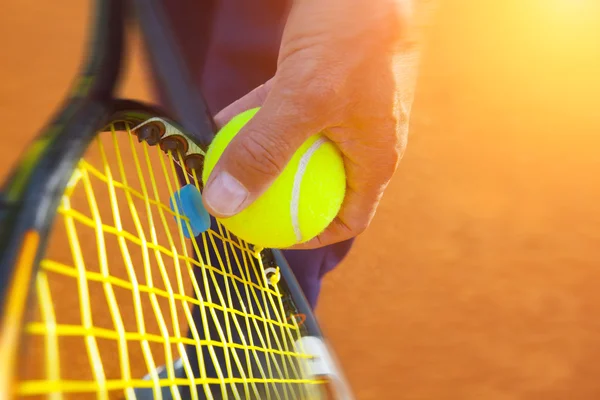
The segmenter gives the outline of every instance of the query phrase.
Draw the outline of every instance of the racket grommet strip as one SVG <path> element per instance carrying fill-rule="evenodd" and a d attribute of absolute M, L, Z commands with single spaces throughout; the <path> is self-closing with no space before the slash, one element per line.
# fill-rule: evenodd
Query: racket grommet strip
<path fill-rule="evenodd" d="M 204 162 L 204 156 L 203 156 L 199 154 L 190 154 L 185 157 L 184 162 L 186 167 L 190 170 L 196 171 L 199 177 L 201 173 L 203 168 Z"/>
<path fill-rule="evenodd" d="M 272 286 L 276 286 L 279 282 L 281 278 L 281 273 L 280 275 L 279 267 L 269 267 L 264 270 L 264 276 L 267 284 Z"/>
<path fill-rule="evenodd" d="M 187 140 L 183 136 L 177 135 L 170 135 L 160 140 L 160 145 L 161 149 L 166 153 L 176 154 L 180 153 L 183 157 L 187 152 L 189 146 Z"/>
<path fill-rule="evenodd" d="M 156 120 L 141 126 L 137 129 L 134 132 L 140 142 L 144 141 L 148 143 L 148 145 L 154 146 L 160 142 L 162 137 L 166 131 L 166 126 L 161 122 Z"/>

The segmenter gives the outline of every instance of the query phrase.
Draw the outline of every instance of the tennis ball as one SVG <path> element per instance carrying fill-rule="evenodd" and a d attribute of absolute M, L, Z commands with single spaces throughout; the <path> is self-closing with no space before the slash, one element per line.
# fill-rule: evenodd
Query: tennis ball
<path fill-rule="evenodd" d="M 336 146 L 319 133 L 307 139 L 294 154 L 291 160 L 269 188 L 242 212 L 231 217 L 218 219 L 231 233 L 252 244 L 267 248 L 284 248 L 310 240 L 319 234 L 331 223 L 338 213 L 345 195 L 346 181 L 343 159 Z M 259 108 L 255 108 L 244 112 L 236 116 L 218 132 L 207 151 L 202 178 L 205 184 L 216 163 L 229 143 L 246 123 L 255 115 Z"/>

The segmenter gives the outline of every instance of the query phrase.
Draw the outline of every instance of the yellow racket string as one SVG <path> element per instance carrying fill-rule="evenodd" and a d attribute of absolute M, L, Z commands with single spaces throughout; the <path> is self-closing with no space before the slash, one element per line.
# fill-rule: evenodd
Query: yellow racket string
<path fill-rule="evenodd" d="M 208 346 L 211 361 L 217 366 L 216 370 L 221 388 L 222 393 L 225 393 L 225 374 L 223 374 L 220 363 L 213 346 Z M 175 189 L 169 178 L 169 172 L 164 160 L 159 154 L 160 163 L 164 175 L 167 179 L 166 182 L 169 192 L 170 193 L 174 193 Z M 210 337 L 210 333 L 208 329 L 209 323 L 204 307 L 201 305 L 200 309 L 202 312 L 202 323 L 204 334 L 208 337 Z M 185 243 L 183 232 L 182 220 L 179 218 L 177 223 L 179 228 L 178 230 L 181 243 Z M 203 302 L 202 294 L 198 287 L 194 284 L 194 289 L 197 290 L 195 294 Z M 171 161 L 169 164 L 173 170 L 173 178 L 177 181 L 177 174 L 175 170 L 175 167 Z M 215 316 L 214 308 L 211 308 L 211 316 L 218 326 L 218 320 Z M 207 290 L 209 303 L 214 304 L 210 296 L 210 290 Z M 177 202 L 174 202 L 175 213 L 179 214 Z M 192 321 L 191 327 L 197 331 L 197 328 Z M 181 248 L 187 253 L 185 244 Z M 191 270 L 191 276 L 194 276 Z M 208 389 L 207 393 L 211 393 Z M 207 278 L 204 275 L 203 278 Z"/>
<path fill-rule="evenodd" d="M 136 390 L 147 389 L 154 399 L 162 399 L 167 392 L 170 398 L 182 399 L 181 388 L 187 387 L 186 398 L 250 398 L 283 399 L 309 398 L 309 386 L 320 383 L 304 372 L 304 362 L 311 356 L 295 346 L 302 328 L 294 318 L 289 319 L 276 279 L 268 276 L 261 256 L 249 245 L 234 237 L 220 225 L 203 233 L 194 241 L 185 236 L 193 236 L 190 221 L 172 198 L 182 185 L 193 185 L 199 190 L 201 186 L 196 172 L 182 173 L 179 166 L 185 165 L 182 155 L 166 155 L 159 147 L 137 142 L 129 130 L 117 132 L 113 127 L 110 132 L 100 134 L 77 168 L 61 200 L 47 256 L 41 263 L 35 282 L 36 314 L 25 328 L 25 340 L 40 341 L 30 348 L 44 362 L 32 367 L 23 360 L 16 391 L 21 395 L 46 395 L 49 399 L 79 398 L 83 395 L 98 399 L 136 398 Z M 52 248 L 69 250 L 53 253 Z"/>
<path fill-rule="evenodd" d="M 150 265 L 148 243 L 137 212 L 137 209 L 129 192 L 125 192 L 125 196 L 131 213 L 138 236 L 142 242 L 142 253 L 145 279 L 149 287 L 154 288 L 152 272 Z M 169 341 L 169 334 L 166 322 L 158 302 L 156 294 L 150 293 L 150 301 L 154 314 L 157 318 L 159 329 L 164 340 L 165 360 L 169 380 L 175 379 L 175 374 L 173 365 L 174 359 Z M 176 338 L 180 337 L 177 321 L 177 311 L 174 303 L 173 292 L 169 279 L 167 277 L 164 282 L 168 293 L 169 306 L 175 322 L 172 326 L 175 333 Z M 122 181 L 125 186 L 129 186 L 125 173 L 123 163 L 114 129 L 111 132 L 113 140 L 116 158 Z M 157 265 L 163 274 L 164 266 L 160 253 L 155 250 Z M 180 396 L 179 392 L 176 387 L 171 387 L 171 392 L 174 399 L 179 400 Z M 155 232 L 151 211 L 148 215 L 151 232 Z"/>
<path fill-rule="evenodd" d="M 236 352 L 231 352 L 229 346 L 225 345 L 225 360 L 227 375 L 232 376 L 232 358 L 242 375 L 242 378 L 246 378 L 243 367 L 239 358 Z M 217 324 L 219 336 L 224 343 L 230 343 L 232 340 L 231 330 L 228 313 L 229 308 L 224 308 L 225 329 Z M 226 304 L 220 285 L 215 285 L 219 302 L 219 304 Z M 172 162 L 171 165 L 171 173 L 176 178 L 177 174 Z M 214 271 L 209 271 L 212 281 L 215 282 L 215 278 Z M 184 174 L 186 183 L 190 183 L 188 174 Z M 237 395 L 237 388 L 232 385 L 232 391 Z M 207 292 L 210 301 L 211 297 L 210 290 L 206 287 Z M 217 319 L 214 310 L 211 313 L 216 322 Z M 180 164 L 183 165 L 183 158 L 179 155 Z M 229 283 L 226 281 L 225 289 L 229 290 Z M 204 276 L 204 278 L 205 286 L 209 283 Z M 195 187 L 199 186 L 196 180 Z M 223 266 L 223 264 L 219 261 L 219 265 Z M 223 274 L 226 280 L 227 279 L 226 274 Z M 244 383 L 247 390 L 246 382 Z M 198 255 L 198 249 L 196 249 L 197 253 Z"/>
<path fill-rule="evenodd" d="M 160 270 L 162 278 L 170 290 L 168 292 L 171 309 L 176 309 L 174 301 L 179 296 L 185 291 L 180 271 L 180 266 L 179 259 L 175 256 L 175 270 L 177 277 L 177 283 L 178 293 L 174 292 L 169 283 L 169 278 L 164 265 L 160 251 L 155 250 L 155 254 L 160 265 Z M 144 177 L 136 151 L 132 151 L 132 156 L 135 163 L 139 181 L 143 191 L 145 203 L 151 229 L 153 243 L 158 245 L 158 237 L 152 220 L 151 205 Z M 188 376 L 193 376 L 193 372 L 184 347 L 180 339 L 177 344 L 178 349 L 182 357 L 185 370 Z M 164 231 L 167 235 L 168 242 L 175 255 L 177 250 L 168 228 L 163 210 L 159 210 L 160 219 L 163 225 Z M 172 322 L 175 332 L 175 336 L 179 339 L 183 338 L 178 325 L 176 312 L 172 314 Z M 190 302 L 182 299 L 184 305 L 183 309 L 188 323 L 194 320 L 189 311 Z M 129 138 L 131 150 L 135 147 L 133 141 L 133 137 L 130 133 Z M 197 399 L 197 394 L 195 390 L 191 391 L 192 399 Z M 196 344 L 196 351 L 200 349 L 198 344 Z M 199 343 L 200 339 L 198 338 L 196 343 Z M 112 136 L 116 139 L 114 132 Z M 171 368 L 167 370 L 172 373 Z M 145 145 L 143 150 L 146 151 Z M 189 389 L 193 389 L 192 385 Z"/>
<path fill-rule="evenodd" d="M 118 352 L 120 359 L 120 369 L 122 376 L 125 381 L 130 381 L 132 377 L 130 371 L 129 357 L 127 349 L 126 333 L 116 297 L 113 288 L 114 283 L 109 282 L 112 278 L 109 271 L 106 247 L 103 232 L 103 227 L 100 214 L 88 173 L 88 169 L 83 169 L 82 178 L 86 195 L 89 202 L 90 210 L 92 214 L 93 223 L 90 227 L 94 227 L 98 250 L 98 260 L 101 273 L 99 275 L 99 282 L 103 282 L 103 287 L 108 303 L 113 324 L 118 334 L 116 338 L 118 342 Z M 46 269 L 51 270 L 53 266 L 60 266 L 47 259 L 45 264 Z M 91 278 L 89 271 L 86 278 Z M 62 272 L 67 274 L 67 271 Z"/>
<path fill-rule="evenodd" d="M 85 275 L 86 269 L 85 263 L 82 251 L 79 243 L 79 239 L 73 218 L 69 215 L 65 215 L 64 220 L 69 240 L 71 244 L 71 251 L 74 263 L 77 270 L 77 280 L 79 291 L 80 310 L 82 323 L 87 332 L 93 327 L 93 323 L 90 299 L 88 287 L 88 282 Z M 97 385 L 98 398 L 103 400 L 108 399 L 108 395 L 106 385 L 106 378 L 101 360 L 96 337 L 86 332 L 85 337 L 85 342 L 92 369 L 94 380 Z M 70 202 L 68 196 L 64 196 L 62 200 L 62 208 L 66 210 L 70 209 Z"/>

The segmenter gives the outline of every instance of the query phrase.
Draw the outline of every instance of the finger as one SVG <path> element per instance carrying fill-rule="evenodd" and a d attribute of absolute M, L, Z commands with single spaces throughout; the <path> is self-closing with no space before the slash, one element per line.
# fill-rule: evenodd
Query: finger
<path fill-rule="evenodd" d="M 243 97 L 237 100 L 219 112 L 214 118 L 215 122 L 218 127 L 222 127 L 234 117 L 243 112 L 263 105 L 272 86 L 272 78 L 270 80 L 254 89 Z"/>
<path fill-rule="evenodd" d="M 264 192 L 283 170 L 295 152 L 308 137 L 321 130 L 306 116 L 310 113 L 304 111 L 301 105 L 297 104 L 292 92 L 288 90 L 278 90 L 274 83 L 272 90 L 268 92 L 261 108 L 255 115 L 241 130 L 229 144 L 212 171 L 205 188 L 203 198 L 206 207 L 211 214 L 218 217 L 230 217 L 242 211 Z M 247 100 L 240 101 L 238 110 L 257 101 L 263 92 L 258 91 Z M 229 110 L 223 115 L 223 121 L 230 115 Z"/>

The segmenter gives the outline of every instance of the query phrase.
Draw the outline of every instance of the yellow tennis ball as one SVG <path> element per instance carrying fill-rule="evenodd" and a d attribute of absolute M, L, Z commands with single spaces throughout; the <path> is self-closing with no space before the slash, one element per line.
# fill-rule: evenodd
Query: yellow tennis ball
<path fill-rule="evenodd" d="M 322 232 L 338 214 L 345 195 L 346 181 L 343 159 L 336 145 L 320 134 L 316 134 L 306 140 L 296 152 L 281 174 L 265 192 L 242 212 L 234 216 L 219 220 L 229 231 L 247 242 L 267 248 L 283 248 L 308 241 Z M 258 112 L 257 108 L 239 114 L 220 130 L 207 151 L 202 178 L 205 183 L 218 160 L 227 146 L 239 131 Z"/>

